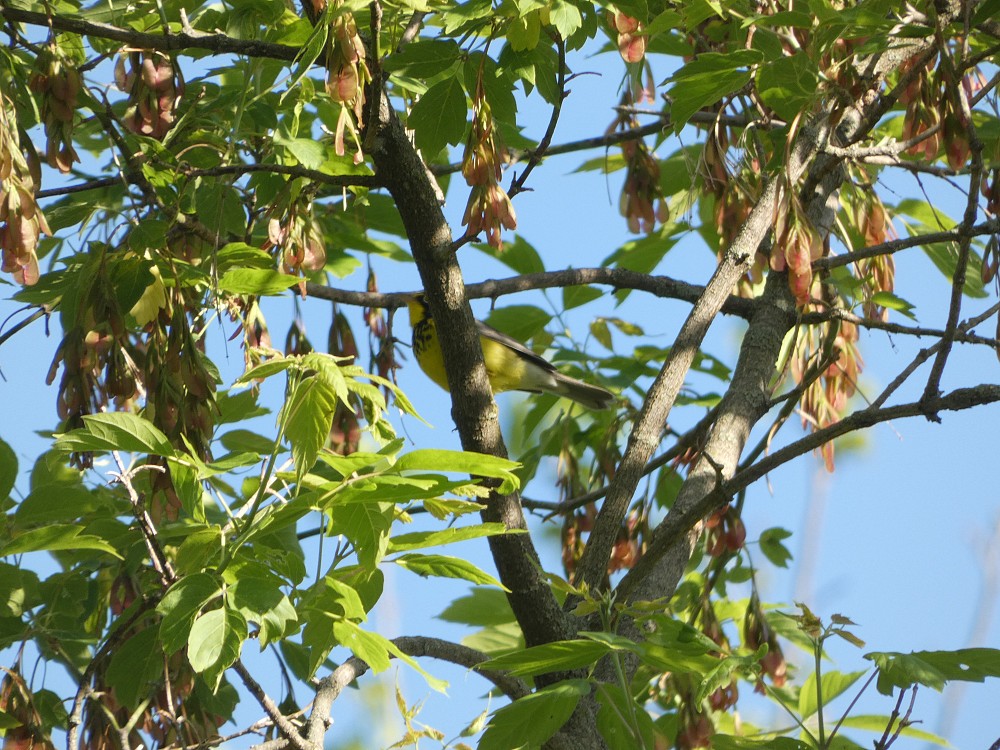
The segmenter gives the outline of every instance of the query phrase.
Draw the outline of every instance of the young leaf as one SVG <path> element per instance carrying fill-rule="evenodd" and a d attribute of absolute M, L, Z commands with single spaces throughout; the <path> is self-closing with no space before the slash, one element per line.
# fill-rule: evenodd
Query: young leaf
<path fill-rule="evenodd" d="M 290 275 L 271 269 L 240 268 L 227 271 L 218 281 L 219 290 L 234 294 L 267 296 L 279 294 L 301 282 L 301 277 Z"/>
<path fill-rule="evenodd" d="M 212 576 L 206 573 L 199 573 L 179 579 L 165 594 L 157 607 L 157 611 L 162 617 L 160 625 L 160 638 L 165 654 L 171 655 L 187 644 L 191 628 L 196 617 L 203 607 L 222 593 L 220 583 Z"/>
<path fill-rule="evenodd" d="M 792 559 L 792 555 L 782 541 L 790 537 L 793 533 L 783 528 L 774 527 L 763 531 L 759 538 L 759 544 L 761 551 L 770 562 L 778 567 L 787 568 L 788 562 Z"/>
<path fill-rule="evenodd" d="M 848 673 L 843 673 L 836 671 L 823 672 L 822 679 L 822 695 L 824 703 L 829 703 L 847 690 L 867 673 L 863 671 Z M 799 693 L 798 711 L 801 718 L 806 719 L 818 711 L 815 672 L 812 672 L 806 679 Z"/>
<path fill-rule="evenodd" d="M 472 563 L 460 558 L 441 555 L 427 555 L 412 553 L 395 558 L 393 562 L 421 576 L 433 576 L 462 579 L 477 584 L 483 584 L 492 585 L 507 590 L 498 580 L 483 571 Z"/>
<path fill-rule="evenodd" d="M 116 698 L 126 707 L 133 708 L 146 693 L 150 685 L 162 679 L 164 662 L 162 650 L 157 645 L 157 632 L 155 628 L 144 628 L 133 635 L 114 651 L 106 673 L 108 682 L 115 690 Z"/>
<path fill-rule="evenodd" d="M 150 422 L 130 412 L 111 412 L 106 413 L 86 415 L 82 418 L 85 426 L 57 436 L 56 447 L 61 450 L 72 451 L 118 451 L 169 456 L 173 454 L 174 450 L 166 436 Z"/>
<path fill-rule="evenodd" d="M 430 158 L 438 154 L 445 146 L 458 144 L 462 139 L 466 130 L 466 95 L 459 76 L 450 76 L 431 87 L 414 105 L 407 120 L 408 126 L 415 131 L 416 145 Z"/>
<path fill-rule="evenodd" d="M 506 525 L 499 523 L 485 523 L 473 526 L 459 527 L 452 527 L 438 531 L 420 532 L 399 535 L 390 539 L 387 551 L 391 553 L 446 545 L 462 541 L 508 533 Z"/>
<path fill-rule="evenodd" d="M 516 748 L 538 747 L 547 741 L 565 724 L 582 698 L 590 693 L 590 684 L 585 680 L 564 680 L 540 690 L 494 712 L 489 724 L 479 743 L 479 750 L 512 750 Z"/>
<path fill-rule="evenodd" d="M 284 432 L 291 445 L 296 471 L 296 476 L 299 480 L 314 464 L 319 451 L 329 438 L 330 425 L 339 400 L 335 387 L 323 377 L 307 377 L 299 380 L 295 383 L 282 411 L 282 417 L 284 424 Z"/>
<path fill-rule="evenodd" d="M 83 527 L 70 525 L 52 525 L 25 531 L 12 537 L 6 544 L 0 545 L 0 557 L 38 551 L 77 550 L 94 550 L 104 552 L 120 559 L 124 558 L 115 547 L 107 541 L 97 536 L 85 534 Z"/>
<path fill-rule="evenodd" d="M 877 688 L 883 695 L 891 695 L 894 688 L 907 688 L 915 684 L 925 685 L 940 691 L 948 681 L 981 682 L 988 677 L 1000 677 L 1000 650 L 987 648 L 970 648 L 953 651 L 924 651 L 905 654 L 886 652 L 866 653 L 865 658 L 874 662 L 879 669 Z"/>
<path fill-rule="evenodd" d="M 188 656 L 191 666 L 196 672 L 203 673 L 207 681 L 214 689 L 218 684 L 224 672 L 239 656 L 242 643 L 248 636 L 247 623 L 240 613 L 227 607 L 222 607 L 206 613 L 197 618 L 192 626 L 188 640 Z"/>
<path fill-rule="evenodd" d="M 577 669 L 587 666 L 592 666 L 611 650 L 607 645 L 593 640 L 571 640 L 555 642 L 533 647 L 513 653 L 496 657 L 480 665 L 480 669 L 506 671 L 515 676 L 531 676 L 553 672 Z"/>

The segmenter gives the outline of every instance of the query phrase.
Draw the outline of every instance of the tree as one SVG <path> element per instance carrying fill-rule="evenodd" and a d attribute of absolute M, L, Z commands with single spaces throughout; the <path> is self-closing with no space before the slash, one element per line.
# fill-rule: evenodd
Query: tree
<path fill-rule="evenodd" d="M 826 671 L 820 656 L 831 637 L 859 643 L 850 619 L 770 609 L 754 585 L 758 567 L 788 564 L 784 529 L 758 530 L 751 558 L 741 515 L 749 487 L 778 467 L 817 452 L 832 472 L 836 439 L 890 420 L 931 419 L 1000 401 L 1000 387 L 973 380 L 945 389 L 942 379 L 958 345 L 996 350 L 998 340 L 975 332 L 1000 306 L 966 312 L 968 301 L 986 298 L 1000 266 L 999 26 L 996 1 L 918 3 L 581 2 L 303 2 L 79 4 L 0 2 L 10 42 L 0 54 L 0 247 L 24 316 L 0 336 L 5 348 L 50 319 L 62 338 L 47 379 L 58 383 L 57 430 L 18 491 L 16 450 L 2 443 L 0 495 L 4 497 L 2 644 L 12 656 L 0 690 L 5 747 L 49 746 L 63 729 L 68 747 L 209 746 L 222 742 L 223 724 L 267 735 L 262 748 L 321 748 L 342 689 L 399 658 L 442 687 L 423 655 L 473 668 L 512 702 L 491 714 L 480 748 L 843 747 L 847 727 L 875 729 L 879 749 L 910 732 L 915 688 L 1000 675 L 1000 653 L 989 649 L 867 654 L 879 692 L 895 696 L 884 718 L 832 715 L 829 701 L 865 687 L 863 673 Z M 556 154 L 580 154 L 583 171 L 624 174 L 620 212 L 633 236 L 596 267 L 573 268 L 575 258 L 532 247 L 514 213 Z M 519 414 L 516 461 L 509 460 L 468 300 L 561 288 L 557 314 L 524 303 L 498 308 L 490 321 L 553 359 L 568 372 L 621 393 L 615 409 L 589 413 L 548 396 L 531 397 Z M 461 451 L 404 444 L 394 412 L 418 414 L 400 387 L 412 367 L 391 316 L 408 290 L 381 291 L 376 271 L 413 261 L 440 335 Z M 390 640 L 366 625 L 389 567 L 480 584 L 445 615 L 488 630 L 475 649 L 423 633 Z M 571 88 L 596 50 L 621 75 L 620 100 L 605 131 L 597 102 L 582 140 L 555 141 Z M 940 270 L 946 312 L 933 326 L 917 325 L 895 277 L 894 255 L 921 247 Z M 857 404 L 863 329 L 926 342 L 879 395 Z M 264 312 L 289 293 L 335 303 L 328 353 L 316 352 L 296 319 L 281 351 L 272 346 Z M 585 342 L 550 328 L 566 311 L 596 308 L 610 288 L 623 311 L 641 295 L 639 320 L 594 316 Z M 733 708 L 751 684 L 795 719 L 781 732 L 734 721 Z M 718 256 L 710 279 L 661 275 L 669 249 L 697 242 Z M 525 511 L 561 521 L 563 570 L 544 569 Z M 669 347 L 640 337 L 664 299 L 688 304 L 685 321 Z M 747 322 L 737 358 L 709 352 L 705 336 L 720 312 Z M 224 382 L 210 333 L 235 328 L 246 371 Z M 477 284 L 464 280 L 473 243 L 517 274 Z M 497 576 L 438 546 L 486 539 Z M 811 677 L 788 683 L 782 643 L 792 642 L 816 659 Z M 272 651 L 282 677 L 264 680 L 242 654 L 249 639 Z M 33 674 L 32 662 L 61 667 L 73 682 L 69 700 Z M 277 381 L 285 382 L 276 428 L 254 420 Z M 955 217 L 929 195 L 944 185 L 965 197 Z M 557 459 L 556 502 L 528 499 L 545 490 L 551 458 Z M 549 112 L 535 141 L 522 114 L 542 105 Z M 467 203 L 459 225 L 441 209 L 444 193 Z M 268 718 L 252 725 L 236 707 L 255 702 Z M 408 721 L 407 743 L 434 736 Z M 362 337 L 351 325 L 350 308 L 363 307 Z M 358 338 L 368 338 L 371 368 L 362 367 Z M 428 519 L 418 532 L 403 528 L 417 514 Z M 788 428 L 797 412 L 807 434 Z M 920 396 L 901 397 L 920 378 Z"/>

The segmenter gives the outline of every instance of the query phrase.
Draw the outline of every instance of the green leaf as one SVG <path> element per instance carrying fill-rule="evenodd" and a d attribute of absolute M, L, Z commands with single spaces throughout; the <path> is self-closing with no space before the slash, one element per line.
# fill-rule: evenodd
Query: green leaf
<path fill-rule="evenodd" d="M 822 679 L 822 696 L 825 706 L 851 687 L 859 679 L 866 674 L 865 670 L 851 673 L 843 673 L 836 671 L 823 672 Z M 809 717 L 818 711 L 815 672 L 812 672 L 806 679 L 799 693 L 798 711 L 802 719 Z"/>
<path fill-rule="evenodd" d="M 749 737 L 735 736 L 720 734 L 714 734 L 711 739 L 712 750 L 810 750 L 810 745 L 790 737 L 775 737 L 762 740 Z"/>
<path fill-rule="evenodd" d="M 466 129 L 466 98 L 464 89 L 459 76 L 451 76 L 433 86 L 414 104 L 407 120 L 408 126 L 415 131 L 416 146 L 423 151 L 425 158 L 429 159 L 437 155 L 445 146 L 458 144 L 463 139 Z"/>
<path fill-rule="evenodd" d="M 32 571 L 15 566 L 0 562 L 0 618 L 20 618 L 28 611 L 34 608 L 39 602 L 39 588 L 40 582 L 37 574 Z"/>
<path fill-rule="evenodd" d="M 521 341 L 526 341 L 542 331 L 552 318 L 551 314 L 533 305 L 513 305 L 492 310 L 486 322 L 491 326 Z"/>
<path fill-rule="evenodd" d="M 211 230 L 222 235 L 243 236 L 247 230 L 247 215 L 238 193 L 234 188 L 215 181 L 202 183 L 197 191 L 198 219 Z"/>
<path fill-rule="evenodd" d="M 0 503 L 2 503 L 9 495 L 14 486 L 17 477 L 18 469 L 18 463 L 16 455 L 8 443 L 0 438 Z"/>
<path fill-rule="evenodd" d="M 74 521 L 105 505 L 104 501 L 98 494 L 78 485 L 45 484 L 32 490 L 30 494 L 17 506 L 14 516 L 19 527 L 24 527 Z"/>
<path fill-rule="evenodd" d="M 221 291 L 237 294 L 249 294 L 265 296 L 279 294 L 302 281 L 301 277 L 282 273 L 272 269 L 238 268 L 227 271 L 218 281 L 218 286 Z"/>
<path fill-rule="evenodd" d="M 188 643 L 190 632 L 195 619 L 203 607 L 222 594 L 222 589 L 218 580 L 207 573 L 198 573 L 183 578 L 172 585 L 158 605 L 156 610 L 162 617 L 159 630 L 163 651 L 168 655 L 173 654 Z"/>
<path fill-rule="evenodd" d="M 146 218 L 133 227 L 128 236 L 128 245 L 130 249 L 140 254 L 147 249 L 157 250 L 165 246 L 166 240 L 166 235 L 169 225 L 166 221 Z"/>
<path fill-rule="evenodd" d="M 758 70 L 756 78 L 757 88 L 765 104 L 772 108 L 781 118 L 790 122 L 801 112 L 806 109 L 817 96 L 819 73 L 815 63 L 802 51 L 790 56 L 786 56 L 767 62 Z"/>
<path fill-rule="evenodd" d="M 537 250 L 520 235 L 514 235 L 513 240 L 509 241 L 505 239 L 502 251 L 498 251 L 490 245 L 482 243 L 474 243 L 473 247 L 507 266 L 519 274 L 539 273 L 545 271 L 544 262 Z"/>
<path fill-rule="evenodd" d="M 115 690 L 116 697 L 127 709 L 133 709 L 147 693 L 150 685 L 163 679 L 164 661 L 162 649 L 157 646 L 157 628 L 150 627 L 138 631 L 123 644 L 115 649 L 106 673 L 108 682 Z"/>
<path fill-rule="evenodd" d="M 282 138 L 275 136 L 275 143 L 283 147 L 304 167 L 309 169 L 320 170 L 327 159 L 327 151 L 322 143 L 312 139 L 302 138 Z"/>
<path fill-rule="evenodd" d="M 297 364 L 297 360 L 292 357 L 286 357 L 269 360 L 249 370 L 241 376 L 235 381 L 237 385 L 247 384 L 259 379 L 265 379 L 293 367 Z"/>
<path fill-rule="evenodd" d="M 409 76 L 426 81 L 449 71 L 460 62 L 461 48 L 454 40 L 419 39 L 414 42 L 406 45 L 398 52 L 387 57 L 383 63 L 384 69 L 391 72 L 404 72 Z"/>
<path fill-rule="evenodd" d="M 298 380 L 294 385 L 282 410 L 284 433 L 291 445 L 292 455 L 295 462 L 297 478 L 301 478 L 314 464 L 319 451 L 328 440 L 333 416 L 339 400 L 336 388 L 323 377 L 309 377 Z"/>
<path fill-rule="evenodd" d="M 387 551 L 393 553 L 445 545 L 467 540 L 503 534 L 509 532 L 503 523 L 484 523 L 475 526 L 453 527 L 438 531 L 420 532 L 399 535 L 390 539 Z"/>
<path fill-rule="evenodd" d="M 231 451 L 250 452 L 262 456 L 269 455 L 274 448 L 274 441 L 257 433 L 243 429 L 236 429 L 223 434 L 219 439 L 224 448 Z"/>
<path fill-rule="evenodd" d="M 297 627 L 298 617 L 291 601 L 282 589 L 285 585 L 284 581 L 266 568 L 255 561 L 245 561 L 239 565 L 232 565 L 226 572 L 233 580 L 226 594 L 229 604 L 240 613 L 247 622 L 255 622 L 258 626 L 257 640 L 262 648 L 292 632 Z"/>
<path fill-rule="evenodd" d="M 130 412 L 113 412 L 83 416 L 84 426 L 61 435 L 57 435 L 56 446 L 59 450 L 74 451 L 119 451 L 169 456 L 173 454 L 174 450 L 166 436 L 150 422 Z"/>
<path fill-rule="evenodd" d="M 390 654 L 403 661 L 420 673 L 431 687 L 440 692 L 444 692 L 447 687 L 447 683 L 431 676 L 411 657 L 403 652 L 391 641 L 381 635 L 363 630 L 357 624 L 344 620 L 340 620 L 333 623 L 333 632 L 338 642 L 347 647 L 359 658 L 365 661 L 375 674 L 386 670 L 390 665 Z"/>
<path fill-rule="evenodd" d="M 489 724 L 479 743 L 479 750 L 515 750 L 522 748 L 540 746 L 551 738 L 569 719 L 580 700 L 590 693 L 590 684 L 585 680 L 566 680 L 542 689 L 494 712 Z"/>
<path fill-rule="evenodd" d="M 988 677 L 1000 677 L 1000 650 L 985 648 L 970 648 L 953 651 L 924 651 L 907 654 L 888 652 L 873 652 L 865 655 L 866 659 L 873 661 L 879 669 L 877 688 L 883 695 L 891 695 L 894 688 L 907 688 L 915 684 L 925 685 L 940 691 L 948 681 L 982 682 Z"/>
<path fill-rule="evenodd" d="M 16 534 L 7 543 L 0 546 L 0 557 L 37 551 L 78 550 L 94 550 L 107 553 L 119 559 L 124 558 L 113 545 L 100 537 L 83 533 L 83 527 L 70 525 L 51 525 Z"/>
<path fill-rule="evenodd" d="M 916 321 L 916 316 L 911 312 L 915 309 L 914 305 L 890 292 L 886 291 L 879 291 L 872 295 L 872 301 L 875 305 L 898 312 L 910 319 Z"/>
<path fill-rule="evenodd" d="M 193 575 L 200 572 L 220 555 L 223 549 L 224 541 L 222 529 L 218 526 L 209 526 L 194 530 L 186 534 L 180 545 L 177 549 L 175 566 L 179 572 L 185 575 Z"/>
<path fill-rule="evenodd" d="M 581 306 L 604 296 L 604 292 L 592 286 L 573 286 L 569 287 L 564 287 L 562 293 L 564 310 L 568 310 L 577 307 Z"/>
<path fill-rule="evenodd" d="M 891 720 L 889 716 L 879 715 L 854 715 L 843 718 L 842 727 L 865 730 L 877 733 L 883 733 Z M 900 728 L 897 720 L 893 727 L 894 732 L 898 729 L 901 735 L 932 743 L 942 747 L 949 748 L 953 747 L 948 740 L 940 736 L 911 725 Z"/>
<path fill-rule="evenodd" d="M 339 644 L 348 648 L 359 658 L 366 662 L 375 674 L 382 672 L 388 669 L 390 665 L 389 650 L 387 646 L 387 640 L 376 634 L 363 630 L 355 623 L 344 619 L 333 622 L 333 632 Z"/>
<path fill-rule="evenodd" d="M 494 658 L 479 665 L 478 669 L 484 669 L 506 671 L 515 676 L 532 676 L 554 672 L 572 670 L 595 665 L 597 661 L 612 651 L 607 644 L 592 640 L 567 640 L 536 646 Z"/>
<path fill-rule="evenodd" d="M 239 656 L 242 643 L 248 636 L 247 622 L 237 611 L 224 607 L 207 612 L 196 619 L 191 629 L 188 641 L 188 659 L 195 672 L 202 673 L 213 690 L 217 687 L 225 670 L 234 663 Z"/>
<path fill-rule="evenodd" d="M 360 564 L 370 570 L 375 568 L 386 554 L 390 530 L 395 516 L 393 503 L 369 501 L 346 503 L 336 506 L 330 528 L 330 534 L 343 534 L 353 545 Z"/>
<path fill-rule="evenodd" d="M 707 106 L 714 105 L 728 95 L 738 90 L 751 80 L 751 72 L 746 68 L 761 61 L 763 57 L 757 50 L 740 50 L 732 53 L 706 53 L 699 55 L 676 72 L 671 78 L 673 85 L 667 93 L 671 102 L 671 121 L 675 133 L 679 132 L 695 112 Z"/>
<path fill-rule="evenodd" d="M 393 562 L 421 576 L 434 576 L 467 580 L 473 583 L 492 585 L 507 590 L 498 580 L 483 571 L 473 564 L 461 558 L 439 555 L 427 555 L 412 553 L 395 558 Z"/>
<path fill-rule="evenodd" d="M 442 613 L 438 615 L 439 619 L 449 622 L 466 624 L 474 626 L 485 626 L 515 623 L 515 618 L 506 596 L 499 589 L 475 587 L 470 594 L 459 598 L 450 603 Z"/>
<path fill-rule="evenodd" d="M 792 555 L 782 541 L 792 536 L 792 532 L 782 528 L 774 527 L 762 532 L 759 538 L 759 544 L 761 551 L 770 562 L 780 568 L 787 568 L 788 562 L 792 559 Z"/>
<path fill-rule="evenodd" d="M 557 28 L 562 39 L 567 39 L 582 26 L 583 19 L 579 8 L 566 0 L 553 0 L 549 5 L 550 23 Z"/>
<path fill-rule="evenodd" d="M 656 732 L 652 717 L 642 706 L 637 705 L 635 701 L 617 685 L 597 684 L 597 698 L 599 706 L 597 721 L 598 729 L 610 750 L 635 750 L 639 748 L 654 748 L 656 744 L 655 736 Z M 634 721 L 637 726 L 633 726 L 630 719 Z"/>
<path fill-rule="evenodd" d="M 401 455 L 394 466 L 397 472 L 412 470 L 458 472 L 501 479 L 503 483 L 498 491 L 502 493 L 510 493 L 520 485 L 514 472 L 520 465 L 516 462 L 484 454 L 466 451 L 454 451 L 438 449 L 420 449 Z"/>

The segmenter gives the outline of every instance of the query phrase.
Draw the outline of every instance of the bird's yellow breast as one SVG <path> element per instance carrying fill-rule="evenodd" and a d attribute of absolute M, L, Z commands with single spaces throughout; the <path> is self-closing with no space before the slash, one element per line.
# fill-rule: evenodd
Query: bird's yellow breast
<path fill-rule="evenodd" d="M 408 305 L 413 333 L 412 343 L 414 355 L 421 369 L 439 386 L 448 391 L 447 377 L 435 324 L 428 314 L 422 303 L 418 301 L 408 301 Z M 485 364 L 492 389 L 495 393 L 522 387 L 527 364 L 513 351 L 498 342 L 479 336 Z"/>

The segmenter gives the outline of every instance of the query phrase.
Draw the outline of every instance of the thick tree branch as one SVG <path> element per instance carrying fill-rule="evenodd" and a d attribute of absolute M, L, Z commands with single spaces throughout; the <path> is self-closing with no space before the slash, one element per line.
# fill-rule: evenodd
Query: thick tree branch
<path fill-rule="evenodd" d="M 660 431 L 670 412 L 692 362 L 709 327 L 771 229 L 775 210 L 781 193 L 780 180 L 773 176 L 766 181 L 760 197 L 734 239 L 701 296 L 687 318 L 652 387 L 629 437 L 628 444 L 590 536 L 579 567 L 579 579 L 593 589 L 599 587 L 604 578 L 611 548 L 645 466 L 659 441 Z M 821 141 L 814 132 L 807 137 L 799 137 L 795 147 L 795 162 L 787 167 L 794 182 Z"/>
<path fill-rule="evenodd" d="M 450 252 L 451 233 L 423 165 L 384 94 L 378 93 L 382 98 L 377 136 L 372 153 L 377 175 L 383 180 L 396 202 L 406 230 L 438 332 L 452 396 L 453 416 L 464 449 L 503 457 L 507 456 L 472 314 L 466 297 L 463 278 L 455 256 Z M 502 581 L 510 590 L 508 597 L 529 645 L 563 639 L 571 632 L 567 621 L 541 572 L 541 566 L 529 534 L 491 536 L 489 542 Z M 483 519 L 502 523 L 508 528 L 526 528 L 518 494 L 504 495 L 492 494 Z"/>
<path fill-rule="evenodd" d="M 102 23 L 88 21 L 80 18 L 30 11 L 12 7 L 3 2 L 0 6 L 0 17 L 11 23 L 21 23 L 115 41 L 140 49 L 154 49 L 165 51 L 206 50 L 217 53 L 226 53 L 288 61 L 293 61 L 299 53 L 299 48 L 256 40 L 241 40 L 221 34 L 204 34 L 193 30 L 167 34 L 142 32 Z"/>
<path fill-rule="evenodd" d="M 645 291 L 660 297 L 695 303 L 704 292 L 704 287 L 680 281 L 664 276 L 653 276 L 624 269 L 602 267 L 543 272 L 467 284 L 465 288 L 467 299 L 492 298 L 532 290 L 595 284 L 609 285 L 613 288 Z M 406 293 L 375 293 L 344 290 L 310 282 L 306 288 L 309 296 L 345 304 L 392 309 L 405 306 Z M 732 295 L 726 299 L 722 308 L 723 313 L 749 319 L 756 301 Z"/>

